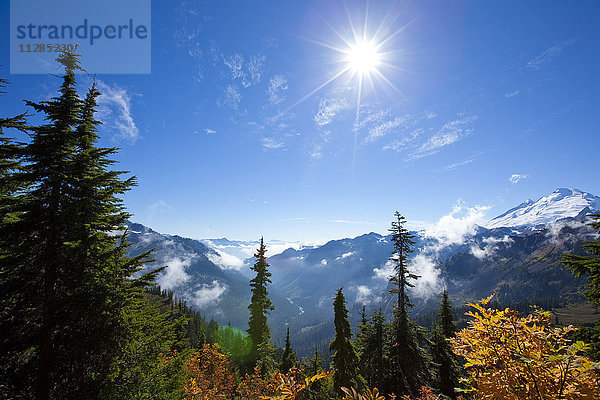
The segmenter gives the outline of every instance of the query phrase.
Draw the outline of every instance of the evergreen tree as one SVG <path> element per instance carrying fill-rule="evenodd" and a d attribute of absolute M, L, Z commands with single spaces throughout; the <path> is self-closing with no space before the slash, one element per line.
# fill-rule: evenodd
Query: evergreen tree
<path fill-rule="evenodd" d="M 164 310 L 161 302 L 152 302 L 143 295 L 145 288 L 153 282 L 158 271 L 153 271 L 131 282 L 127 290 L 129 298 L 121 311 L 123 322 L 119 330 L 120 340 L 110 367 L 110 381 L 102 387 L 97 398 L 102 400 L 123 399 L 139 400 L 153 398 L 174 400 L 182 398 L 182 388 L 184 384 L 183 363 L 187 354 L 185 350 L 188 344 L 185 338 L 185 327 L 187 319 L 176 310 Z"/>
<path fill-rule="evenodd" d="M 14 117 L 0 118 L 0 333 L 0 398 L 25 398 L 24 393 L 31 393 L 35 390 L 31 372 L 36 370 L 35 357 L 24 357 L 23 354 L 31 353 L 37 344 L 36 327 L 33 322 L 38 320 L 39 309 L 34 308 L 38 302 L 40 277 L 35 265 L 27 264 L 27 268 L 18 268 L 16 263 L 26 264 L 14 254 L 27 244 L 21 241 L 25 237 L 12 228 L 21 216 L 27 199 L 22 194 L 28 187 L 28 182 L 15 176 L 23 168 L 22 164 L 23 146 L 7 136 L 7 130 L 13 128 L 23 131 L 26 127 L 25 114 Z M 9 83 L 5 80 L 0 78 L 0 89 Z M 29 321 L 33 323 L 28 325 L 24 322 Z M 31 286 L 34 290 L 28 290 Z"/>
<path fill-rule="evenodd" d="M 436 386 L 442 394 L 453 399 L 456 398 L 455 389 L 459 384 L 459 379 L 461 375 L 461 367 L 457 358 L 452 351 L 448 339 L 453 338 L 456 331 L 456 326 L 453 320 L 452 309 L 446 289 L 444 290 L 440 307 L 438 314 L 438 320 L 433 329 L 432 338 L 431 353 L 436 373 Z"/>
<path fill-rule="evenodd" d="M 286 340 L 285 348 L 282 357 L 280 365 L 280 369 L 282 373 L 287 373 L 290 368 L 294 367 L 297 361 L 296 357 L 296 353 L 292 350 L 291 346 L 290 339 L 289 327 L 287 327 Z"/>
<path fill-rule="evenodd" d="M 319 351 L 318 349 L 315 345 L 313 348 L 313 357 L 308 359 L 309 363 L 309 372 L 311 376 L 313 376 L 319 374 L 323 370 L 322 366 L 323 362 L 323 359 L 319 357 Z"/>
<path fill-rule="evenodd" d="M 267 367 L 272 364 L 272 346 L 270 343 L 270 329 L 267 322 L 267 314 L 274 308 L 268 296 L 267 286 L 271 282 L 270 278 L 271 274 L 268 270 L 269 265 L 265 258 L 266 249 L 263 238 L 261 237 L 260 246 L 255 255 L 256 263 L 250 268 L 257 273 L 250 283 L 252 293 L 251 302 L 248 308 L 250 310 L 249 327 L 247 331 L 251 340 L 250 365 L 263 364 Z"/>
<path fill-rule="evenodd" d="M 589 282 L 587 289 L 584 293 L 590 302 L 594 303 L 596 306 L 600 306 L 600 240 L 586 242 L 583 246 L 588 255 L 564 254 L 561 262 L 577 276 L 586 276 Z M 593 328 L 584 328 L 582 332 L 583 339 L 592 345 L 588 353 L 590 357 L 596 361 L 600 361 L 600 317 Z M 589 224 L 600 232 L 600 213 L 591 215 L 593 221 Z"/>
<path fill-rule="evenodd" d="M 12 182 L 21 188 L 13 199 L 3 207 L 2 242 L 3 296 L 17 303 L 25 304 L 29 312 L 17 313 L 13 321 L 17 332 L 25 334 L 16 341 L 13 350 L 20 356 L 15 359 L 19 364 L 14 366 L 14 397 L 27 397 L 27 393 L 35 393 L 39 399 L 48 399 L 52 391 L 52 382 L 62 382 L 50 375 L 55 371 L 57 350 L 60 346 L 58 334 L 64 331 L 60 325 L 60 317 L 66 313 L 61 300 L 65 295 L 63 280 L 68 275 L 63 266 L 72 266 L 74 262 L 66 257 L 69 228 L 65 211 L 67 191 L 67 180 L 74 152 L 75 132 L 80 119 L 81 102 L 75 91 L 74 65 L 64 63 L 66 71 L 58 96 L 40 103 L 27 102 L 27 104 L 45 115 L 47 124 L 29 128 L 32 138 L 30 143 L 21 147 L 21 166 L 15 171 L 11 171 Z M 12 390 L 9 383 L 8 390 Z"/>
<path fill-rule="evenodd" d="M 211 319 L 207 325 L 205 335 L 207 344 L 214 344 L 219 342 L 219 326 L 217 322 L 213 319 Z"/>
<path fill-rule="evenodd" d="M 36 111 L 46 116 L 44 125 L 27 127 L 32 141 L 19 147 L 20 165 L 9 173 L 12 184 L 19 188 L 10 199 L 2 192 L 0 227 L 0 263 L 3 312 L 5 303 L 13 315 L 8 323 L 13 328 L 8 336 L 6 357 L 7 365 L 2 367 L 2 389 L 9 398 L 98 398 L 108 391 L 117 374 L 132 376 L 119 362 L 136 344 L 136 364 L 159 365 L 160 351 L 172 347 L 159 345 L 155 342 L 157 323 L 166 335 L 176 340 L 180 332 L 171 321 L 158 321 L 138 301 L 143 297 L 142 290 L 158 272 L 135 279 L 129 279 L 147 261 L 148 253 L 132 258 L 125 257 L 128 246 L 125 233 L 116 236 L 114 232 L 125 231 L 125 222 L 128 216 L 119 197 L 134 184 L 133 178 L 121 180 L 122 172 L 109 170 L 112 162 L 109 158 L 116 150 L 96 147 L 98 121 L 93 119 L 98 93 L 93 85 L 84 101 L 76 94 L 75 71 L 81 69 L 75 54 L 63 53 L 57 58 L 65 70 L 58 96 L 40 103 L 26 102 Z M 142 360 L 140 345 L 145 352 Z M 138 335 L 139 341 L 132 341 Z"/>
<path fill-rule="evenodd" d="M 386 365 L 385 358 L 385 344 L 386 340 L 385 333 L 385 317 L 381 309 L 374 311 L 368 321 L 365 316 L 360 327 L 361 331 L 358 341 L 358 351 L 360 362 L 360 373 L 366 381 L 368 388 L 384 389 L 384 378 Z"/>
<path fill-rule="evenodd" d="M 451 303 L 449 299 L 447 290 L 444 290 L 442 294 L 442 299 L 438 313 L 438 324 L 441 328 L 444 337 L 448 338 L 453 337 L 456 331 L 456 324 L 453 317 L 452 312 L 452 307 Z"/>
<path fill-rule="evenodd" d="M 334 314 L 335 336 L 329 347 L 333 354 L 332 356 L 334 372 L 334 389 L 336 393 L 341 393 L 341 387 L 353 387 L 358 388 L 362 386 L 363 381 L 359 373 L 358 367 L 359 363 L 358 355 L 352 341 L 352 335 L 350 323 L 348 317 L 348 311 L 346 307 L 346 300 L 342 292 L 343 288 L 339 288 L 334 300 Z"/>
<path fill-rule="evenodd" d="M 414 236 L 404 227 L 406 220 L 400 213 L 395 213 L 396 220 L 392 222 L 390 230 L 392 234 L 391 241 L 394 247 L 390 261 L 394 264 L 395 274 L 389 279 L 395 287 L 390 292 L 397 295 L 397 301 L 394 308 L 394 342 L 391 357 L 392 368 L 389 375 L 390 381 L 388 385 L 396 394 L 416 395 L 421 386 L 425 385 L 426 362 L 425 353 L 419 345 L 417 337 L 418 333 L 417 328 L 409 316 L 409 310 L 412 306 L 408 294 L 407 289 L 415 286 L 411 281 L 420 278 L 408 270 L 408 257 L 412 250 Z"/>

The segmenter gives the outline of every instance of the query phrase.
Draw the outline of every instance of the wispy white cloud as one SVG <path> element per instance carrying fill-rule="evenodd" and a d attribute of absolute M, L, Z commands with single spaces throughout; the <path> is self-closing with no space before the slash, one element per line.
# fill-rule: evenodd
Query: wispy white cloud
<path fill-rule="evenodd" d="M 273 138 L 266 137 L 262 137 L 264 138 L 261 138 L 262 146 L 266 149 L 284 149 L 285 147 L 284 143 Z"/>
<path fill-rule="evenodd" d="M 180 257 L 176 257 L 166 260 L 165 263 L 167 267 L 157 280 L 158 284 L 165 289 L 172 289 L 181 285 L 189 281 L 191 277 L 186 271 L 195 257 L 191 255 L 187 256 L 182 258 Z"/>
<path fill-rule="evenodd" d="M 249 77 L 243 80 L 244 87 L 248 87 L 261 81 L 262 75 L 265 65 L 266 55 L 259 55 L 257 56 L 251 56 L 247 68 Z"/>
<path fill-rule="evenodd" d="M 343 99 L 336 98 L 330 97 L 322 98 L 320 101 L 318 110 L 313 119 L 317 125 L 321 127 L 327 125 L 332 122 L 335 116 L 343 110 L 348 107 L 347 102 Z"/>
<path fill-rule="evenodd" d="M 276 75 L 270 79 L 269 84 L 268 92 L 269 98 L 270 103 L 274 104 L 278 104 L 282 102 L 285 98 L 285 92 L 288 88 L 288 81 L 284 75 Z"/>
<path fill-rule="evenodd" d="M 323 145 L 320 143 L 314 143 L 312 147 L 310 152 L 309 153 L 310 158 L 314 160 L 317 160 L 323 157 Z"/>
<path fill-rule="evenodd" d="M 470 158 L 462 161 L 451 164 L 445 167 L 446 170 L 452 170 L 471 163 L 476 160 L 475 156 L 474 158 Z"/>
<path fill-rule="evenodd" d="M 441 277 L 441 271 L 433 256 L 422 253 L 419 253 L 410 260 L 408 266 L 409 270 L 420 277 L 414 282 L 415 286 L 410 289 L 411 293 L 412 294 L 420 298 L 430 298 L 439 295 L 445 287 L 445 283 Z"/>
<path fill-rule="evenodd" d="M 365 140 L 368 142 L 370 142 L 380 138 L 395 130 L 405 124 L 409 121 L 409 116 L 401 116 L 403 117 L 396 116 L 394 119 L 381 122 L 377 124 L 369 130 L 368 134 Z"/>
<path fill-rule="evenodd" d="M 204 130 L 206 134 L 215 134 L 216 132 L 216 130 L 209 128 L 205 128 Z"/>
<path fill-rule="evenodd" d="M 357 292 L 356 303 L 366 305 L 373 303 L 378 303 L 382 301 L 381 296 L 374 296 L 372 289 L 365 285 L 357 285 Z"/>
<path fill-rule="evenodd" d="M 98 108 L 99 119 L 103 120 L 105 126 L 117 133 L 117 137 L 134 143 L 140 136 L 140 132 L 133 119 L 131 108 L 131 95 L 125 89 L 115 85 L 109 85 L 101 81 L 97 81 L 98 90 L 102 93 L 98 98 Z"/>
<path fill-rule="evenodd" d="M 240 79 L 243 87 L 247 88 L 260 82 L 265 67 L 266 55 L 251 56 L 246 64 L 244 57 L 241 54 L 237 53 L 227 57 L 223 56 L 223 62 L 229 70 L 231 79 L 234 80 Z"/>
<path fill-rule="evenodd" d="M 335 220 L 331 220 L 330 223 L 347 224 L 366 225 L 375 225 L 375 223 L 371 222 L 364 221 L 352 220 L 337 219 Z"/>
<path fill-rule="evenodd" d="M 336 260 L 342 260 L 352 256 L 355 253 L 351 251 L 341 254 L 340 256 L 336 257 Z"/>
<path fill-rule="evenodd" d="M 371 143 L 386 138 L 392 139 L 388 143 L 383 145 L 382 149 L 400 152 L 413 148 L 417 145 L 417 140 L 425 131 L 433 119 L 437 117 L 437 114 L 431 111 L 417 114 L 405 114 L 398 115 L 389 109 L 381 109 L 378 105 L 370 104 L 361 107 L 359 120 L 355 127 L 356 130 L 362 130 L 364 135 L 364 143 Z"/>
<path fill-rule="evenodd" d="M 173 207 L 163 200 L 159 200 L 147 207 L 152 212 L 158 212 L 162 210 L 170 209 Z"/>
<path fill-rule="evenodd" d="M 487 221 L 486 216 L 486 212 L 491 208 L 488 206 L 482 206 L 466 207 L 462 201 L 458 201 L 453 207 L 451 212 L 441 217 L 438 222 L 426 229 L 425 234 L 428 237 L 437 239 L 441 246 L 447 246 L 453 244 L 460 244 L 464 243 L 467 236 L 471 236 L 475 234 L 478 225 L 481 226 Z"/>
<path fill-rule="evenodd" d="M 542 67 L 550 62 L 556 57 L 562 53 L 567 47 L 574 43 L 573 39 L 568 40 L 564 40 L 560 42 L 549 48 L 528 62 L 526 66 L 532 70 L 538 70 Z"/>
<path fill-rule="evenodd" d="M 425 239 L 431 239 L 409 262 L 408 266 L 410 271 L 421 277 L 414 282 L 415 287 L 410 290 L 412 294 L 420 298 L 428 298 L 439 295 L 445 286 L 438 260 L 444 249 L 452 245 L 462 245 L 471 240 L 477 230 L 477 226 L 485 221 L 485 214 L 489 207 L 485 206 L 466 207 L 460 200 L 454 206 L 450 212 L 439 219 L 435 224 L 431 224 L 421 233 Z M 385 280 L 394 274 L 394 263 L 388 260 L 384 265 L 373 269 L 373 278 Z"/>
<path fill-rule="evenodd" d="M 443 148 L 465 138 L 473 132 L 472 124 L 477 118 L 477 116 L 473 116 L 450 121 L 443 125 L 437 132 L 418 148 L 418 150 L 411 154 L 411 159 L 418 159 L 438 153 Z"/>
<path fill-rule="evenodd" d="M 394 151 L 399 152 L 407 150 L 408 146 L 414 143 L 416 139 L 424 133 L 424 130 L 421 128 L 417 128 L 409 132 L 405 132 L 401 138 L 395 140 L 387 145 L 383 146 L 382 150 L 390 150 Z"/>
<path fill-rule="evenodd" d="M 392 261 L 388 260 L 381 268 L 375 267 L 377 268 L 373 268 L 374 275 L 373 277 L 377 279 L 385 280 L 389 280 L 391 276 L 395 273 L 394 264 Z"/>
<path fill-rule="evenodd" d="M 476 258 L 481 259 L 485 259 L 489 258 L 495 254 L 499 250 L 500 244 L 504 244 L 506 246 L 510 246 L 515 241 L 507 235 L 502 238 L 498 238 L 490 236 L 483 239 L 483 247 L 476 245 L 472 245 L 470 251 Z"/>
<path fill-rule="evenodd" d="M 310 220 L 309 218 L 301 217 L 295 217 L 291 218 L 282 218 L 279 220 L 288 222 L 293 221 L 306 222 L 310 222 Z"/>
<path fill-rule="evenodd" d="M 369 129 L 390 119 L 391 117 L 391 111 L 387 109 L 381 109 L 372 105 L 361 105 L 359 118 L 355 127 L 356 129 L 365 128 L 365 127 Z"/>
<path fill-rule="evenodd" d="M 237 53 L 225 58 L 224 56 L 223 61 L 228 68 L 230 72 L 232 79 L 237 79 L 245 76 L 244 70 L 243 72 L 244 59 L 242 55 Z"/>
<path fill-rule="evenodd" d="M 383 151 L 390 150 L 397 152 L 407 152 L 409 161 L 436 154 L 445 147 L 457 142 L 474 132 L 472 124 L 477 119 L 476 115 L 455 119 L 447 122 L 436 130 L 434 130 L 435 119 L 439 116 L 432 111 L 416 114 L 408 114 L 396 115 L 389 109 L 379 109 L 374 105 L 366 105 L 361 111 L 360 120 L 354 128 L 364 132 L 364 143 L 376 142 L 384 138 L 390 138 L 382 147 Z M 425 136 L 427 132 L 432 132 L 429 137 Z"/>
<path fill-rule="evenodd" d="M 520 90 L 519 89 L 515 89 L 514 91 L 506 93 L 505 96 L 506 98 L 510 98 L 516 96 L 520 94 Z"/>
<path fill-rule="evenodd" d="M 214 253 L 207 253 L 207 258 L 213 263 L 221 268 L 226 270 L 228 269 L 239 270 L 245 265 L 243 261 L 239 258 L 234 255 L 225 252 L 213 247 Z"/>
<path fill-rule="evenodd" d="M 419 276 L 419 279 L 412 282 L 415 286 L 410 289 L 412 295 L 421 298 L 429 298 L 434 296 L 438 296 L 445 286 L 445 282 L 442 278 L 438 263 L 436 262 L 435 254 L 427 251 L 422 251 L 409 260 L 408 269 L 413 273 Z M 388 260 L 382 267 L 373 269 L 373 278 L 380 280 L 389 280 L 391 276 L 395 275 L 394 263 Z"/>
<path fill-rule="evenodd" d="M 152 223 L 152 221 L 156 215 L 172 209 L 171 205 L 166 202 L 163 200 L 159 200 L 154 203 L 148 206 L 148 215 L 145 222 L 148 225 Z"/>
<path fill-rule="evenodd" d="M 195 305 L 201 309 L 220 303 L 221 297 L 226 291 L 228 287 L 226 284 L 222 283 L 217 280 L 213 280 L 210 284 L 203 284 L 196 290 L 194 292 L 192 300 Z"/>
<path fill-rule="evenodd" d="M 575 243 L 582 241 L 594 241 L 599 240 L 600 236 L 595 229 L 591 228 L 585 221 L 577 220 L 559 220 L 546 225 L 546 231 L 545 235 L 549 243 L 555 246 L 559 246 L 567 242 Z"/>
<path fill-rule="evenodd" d="M 218 105 L 222 105 L 231 107 L 232 109 L 237 110 L 240 102 L 243 97 L 239 90 L 237 86 L 233 85 L 228 85 L 225 90 L 223 96 L 217 103 Z"/>
<path fill-rule="evenodd" d="M 529 174 L 512 174 L 508 179 L 512 184 L 516 184 L 522 180 L 527 179 L 529 176 Z"/>

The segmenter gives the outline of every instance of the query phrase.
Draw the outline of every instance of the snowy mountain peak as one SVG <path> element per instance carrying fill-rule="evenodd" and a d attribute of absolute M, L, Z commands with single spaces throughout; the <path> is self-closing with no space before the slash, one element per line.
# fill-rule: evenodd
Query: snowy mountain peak
<path fill-rule="evenodd" d="M 563 218 L 574 217 L 578 216 L 583 210 L 600 211 L 600 197 L 594 195 L 577 189 L 569 188 L 558 188 L 548 196 L 542 197 L 536 201 L 528 200 L 513 208 L 493 219 L 486 224 L 486 228 L 529 226 L 533 227 L 538 225 L 550 223 Z"/>

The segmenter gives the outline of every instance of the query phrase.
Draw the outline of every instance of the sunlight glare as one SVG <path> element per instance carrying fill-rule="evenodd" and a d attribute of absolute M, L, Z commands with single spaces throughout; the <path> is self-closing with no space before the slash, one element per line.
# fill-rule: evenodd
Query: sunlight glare
<path fill-rule="evenodd" d="M 349 69 L 360 74 L 370 73 L 376 70 L 381 61 L 381 56 L 376 45 L 367 41 L 359 41 L 348 48 L 345 52 L 346 57 L 345 58 Z"/>

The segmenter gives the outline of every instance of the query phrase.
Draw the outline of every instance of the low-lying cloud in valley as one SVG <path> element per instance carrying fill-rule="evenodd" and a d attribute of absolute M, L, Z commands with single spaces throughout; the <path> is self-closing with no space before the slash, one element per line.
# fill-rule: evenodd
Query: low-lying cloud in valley
<path fill-rule="evenodd" d="M 436 222 L 418 233 L 425 244 L 420 248 L 415 248 L 414 253 L 409 262 L 408 267 L 411 272 L 421 277 L 412 283 L 416 286 L 410 289 L 412 295 L 422 299 L 426 299 L 437 296 L 443 291 L 446 286 L 439 265 L 444 251 L 450 246 L 458 246 L 468 244 L 477 232 L 479 226 L 486 222 L 486 212 L 491 207 L 479 205 L 467 208 L 462 201 L 458 201 L 449 213 L 443 216 Z M 378 280 L 388 280 L 394 273 L 394 262 L 388 261 L 383 266 L 373 268 L 373 279 Z M 490 254 L 497 249 L 498 243 L 506 241 L 489 238 L 487 242 L 484 240 L 485 247 L 482 249 L 474 245 L 471 250 L 478 255 Z"/>
<path fill-rule="evenodd" d="M 158 284 L 164 289 L 170 290 L 189 281 L 191 277 L 186 272 L 186 268 L 188 268 L 193 260 L 194 256 L 192 255 L 187 255 L 186 257 L 180 258 L 175 257 L 165 261 L 164 263 L 167 267 L 157 280 Z"/>
<path fill-rule="evenodd" d="M 225 293 L 228 287 L 227 285 L 216 280 L 214 280 L 209 284 L 202 284 L 194 291 L 191 299 L 193 303 L 201 309 L 205 308 L 209 306 L 218 304 L 221 300 L 221 296 Z"/>
<path fill-rule="evenodd" d="M 506 234 L 503 238 L 489 237 L 483 238 L 483 248 L 476 244 L 472 245 L 470 251 L 475 257 L 482 260 L 490 257 L 494 255 L 499 249 L 500 244 L 505 244 L 503 245 L 509 246 L 515 241 Z"/>

